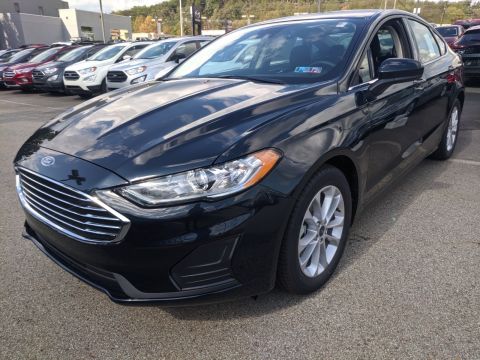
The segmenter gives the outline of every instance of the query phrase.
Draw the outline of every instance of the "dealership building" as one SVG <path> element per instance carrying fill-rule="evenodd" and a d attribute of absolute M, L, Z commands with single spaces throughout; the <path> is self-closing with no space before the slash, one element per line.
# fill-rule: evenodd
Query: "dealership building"
<path fill-rule="evenodd" d="M 0 49 L 17 47 L 26 44 L 43 43 L 47 44 L 81 38 L 93 40 L 103 40 L 101 18 L 100 13 L 74 9 L 69 9 L 67 1 L 55 0 L 0 0 Z M 128 39 L 132 34 L 130 17 L 107 14 L 104 14 L 105 32 L 106 40 L 115 39 Z"/>

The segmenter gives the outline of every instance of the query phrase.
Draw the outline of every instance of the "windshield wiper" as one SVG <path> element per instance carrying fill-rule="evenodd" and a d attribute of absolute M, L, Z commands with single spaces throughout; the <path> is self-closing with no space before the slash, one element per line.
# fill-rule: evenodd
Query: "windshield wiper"
<path fill-rule="evenodd" d="M 221 75 L 223 76 L 218 76 L 218 78 L 237 79 L 250 81 L 255 82 L 267 83 L 276 84 L 280 84 L 284 85 L 286 83 L 281 81 L 280 80 L 267 78 L 251 76 L 237 75 Z"/>

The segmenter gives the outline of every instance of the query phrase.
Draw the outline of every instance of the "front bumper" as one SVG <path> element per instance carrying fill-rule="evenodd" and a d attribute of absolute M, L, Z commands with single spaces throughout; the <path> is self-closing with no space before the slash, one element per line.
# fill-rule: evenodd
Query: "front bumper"
<path fill-rule="evenodd" d="M 99 199 L 129 219 L 131 223 L 129 231 L 120 243 L 104 245 L 84 243 L 62 234 L 38 219 L 26 210 L 25 237 L 31 240 L 43 252 L 63 268 L 96 288 L 105 292 L 113 301 L 120 302 L 206 303 L 267 292 L 274 287 L 278 252 L 293 201 L 267 188 L 256 187 L 233 197 L 213 202 L 203 202 L 160 209 L 142 209 L 120 197 L 109 199 Z M 88 168 L 96 166 L 76 159 L 77 164 L 71 164 L 83 174 L 88 174 Z M 53 153 L 41 150 L 39 156 Z M 62 155 L 55 154 L 59 162 Z M 58 181 L 65 176 L 59 174 Z M 44 176 L 57 176 L 53 173 Z"/>
<path fill-rule="evenodd" d="M 137 84 L 147 81 L 148 74 L 146 73 L 142 73 L 133 75 L 129 75 L 125 73 L 126 79 L 126 80 L 119 82 L 113 81 L 109 81 L 107 76 L 107 81 L 106 83 L 108 92 L 109 91 L 110 91 L 118 89 Z M 133 82 L 136 81 L 138 82 Z"/>
<path fill-rule="evenodd" d="M 48 77 L 45 77 L 41 79 L 33 79 L 33 85 L 35 89 L 46 91 L 61 92 L 65 91 L 63 82 L 63 78 L 61 77 L 54 81 L 48 81 Z"/>
<path fill-rule="evenodd" d="M 4 84 L 9 88 L 14 88 L 18 87 L 23 88 L 32 88 L 33 86 L 32 80 L 31 73 L 29 74 L 18 74 L 15 76 L 11 78 L 4 78 Z"/>

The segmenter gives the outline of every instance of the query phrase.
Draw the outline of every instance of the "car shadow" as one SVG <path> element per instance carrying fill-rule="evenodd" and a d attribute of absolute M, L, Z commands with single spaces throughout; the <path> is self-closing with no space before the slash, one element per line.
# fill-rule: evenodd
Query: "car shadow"
<path fill-rule="evenodd" d="M 425 159 L 422 163 L 396 183 L 389 187 L 381 194 L 355 219 L 344 254 L 334 275 L 324 287 L 315 293 L 305 296 L 293 295 L 274 288 L 272 292 L 253 298 L 247 298 L 226 303 L 198 306 L 190 306 L 174 308 L 160 308 L 180 320 L 190 320 L 213 321 L 224 319 L 247 318 L 260 316 L 293 306 L 322 295 L 322 292 L 356 261 L 364 256 L 376 242 L 381 241 L 384 234 L 388 232 L 419 195 L 426 191 L 444 188 L 451 185 L 435 180 L 446 170 L 442 162 Z"/>

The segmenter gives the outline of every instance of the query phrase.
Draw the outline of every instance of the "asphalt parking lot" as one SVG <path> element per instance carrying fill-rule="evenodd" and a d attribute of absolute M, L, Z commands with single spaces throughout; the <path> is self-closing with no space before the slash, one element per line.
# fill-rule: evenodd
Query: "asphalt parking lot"
<path fill-rule="evenodd" d="M 283 358 L 342 359 L 346 358 L 379 359 L 480 359 L 480 85 L 468 88 L 457 149 L 453 158 L 445 162 L 426 160 L 357 218 L 345 254 L 335 275 L 321 291 L 306 297 L 293 296 L 277 291 L 252 299 L 200 307 L 176 308 L 125 306 L 114 304 L 102 293 L 81 282 L 58 267 L 21 236 L 23 215 L 15 195 L 12 160 L 18 148 L 36 128 L 63 110 L 80 102 L 78 98 L 43 94 L 26 94 L 10 90 L 0 91 L 0 190 L 3 198 L 0 213 L 0 359 L 156 359 Z"/>

